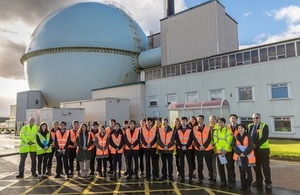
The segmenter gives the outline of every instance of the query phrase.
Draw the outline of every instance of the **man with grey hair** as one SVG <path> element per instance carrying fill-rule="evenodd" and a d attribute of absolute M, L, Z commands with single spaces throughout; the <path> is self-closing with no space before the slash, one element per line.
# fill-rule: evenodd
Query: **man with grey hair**
<path fill-rule="evenodd" d="M 248 125 L 248 129 L 249 135 L 253 138 L 254 144 L 254 151 L 256 159 L 256 165 L 254 168 L 256 176 L 256 181 L 251 185 L 254 187 L 262 187 L 263 185 L 263 179 L 262 170 L 264 175 L 266 184 L 264 189 L 268 190 L 272 189 L 271 183 L 272 185 L 271 177 L 270 164 L 269 157 L 270 151 L 268 137 L 269 139 L 269 130 L 268 125 L 262 122 L 261 121 L 261 116 L 259 113 L 255 113 L 252 115 L 253 123 Z"/>
<path fill-rule="evenodd" d="M 25 163 L 28 153 L 30 154 L 31 162 L 31 170 L 32 176 L 37 176 L 36 169 L 36 135 L 38 130 L 38 126 L 35 123 L 35 118 L 31 117 L 30 117 L 27 125 L 23 126 L 20 132 L 20 137 L 21 141 L 19 151 L 20 155 L 19 174 L 15 177 L 18 178 L 23 178 L 24 176 Z"/>

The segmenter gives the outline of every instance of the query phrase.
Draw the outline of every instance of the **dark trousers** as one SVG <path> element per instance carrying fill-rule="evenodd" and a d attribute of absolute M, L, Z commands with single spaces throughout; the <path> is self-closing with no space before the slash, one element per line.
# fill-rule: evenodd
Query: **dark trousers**
<path fill-rule="evenodd" d="M 95 146 L 92 150 L 92 154 L 90 162 L 90 170 L 93 175 L 95 171 L 95 164 L 96 152 L 96 148 Z M 96 171 L 100 171 L 97 169 L 99 169 L 99 165 L 97 163 L 97 165 Z"/>
<path fill-rule="evenodd" d="M 46 169 L 48 164 L 49 156 L 52 154 L 50 153 L 45 153 L 43 154 L 37 155 L 38 159 L 38 173 L 39 175 L 43 174 L 43 176 L 46 172 Z M 42 168 L 42 164 L 43 166 L 43 171 Z"/>
<path fill-rule="evenodd" d="M 99 166 L 98 173 L 100 174 L 105 173 L 106 175 L 107 163 L 108 158 L 97 158 L 97 163 Z M 102 166 L 103 163 L 103 168 Z"/>
<path fill-rule="evenodd" d="M 24 175 L 25 163 L 28 153 L 20 153 L 20 157 L 19 172 L 20 175 Z M 31 172 L 32 174 L 36 173 L 36 152 L 29 152 L 31 160 Z"/>
<path fill-rule="evenodd" d="M 232 156 L 232 152 L 227 152 L 225 156 L 227 161 L 226 166 L 227 170 L 228 182 L 233 182 L 234 175 L 233 171 L 234 167 L 232 162 L 233 161 Z M 220 177 L 221 181 L 221 182 L 226 183 L 226 182 L 225 165 L 220 163 L 219 157 L 217 157 L 218 167 Z"/>
<path fill-rule="evenodd" d="M 112 154 L 113 164 L 113 170 L 115 170 L 115 175 L 117 172 L 117 164 L 118 166 L 118 173 L 120 173 L 122 168 L 122 153 L 117 153 L 119 154 Z"/>
<path fill-rule="evenodd" d="M 114 171 L 114 170 L 113 167 L 114 169 L 113 162 L 112 154 L 110 153 L 110 149 L 109 152 L 108 161 L 110 165 L 109 168 L 110 170 L 108 171 Z"/>
<path fill-rule="evenodd" d="M 234 166 L 235 164 L 235 160 L 233 160 L 231 161 L 232 165 L 231 165 L 233 168 L 233 181 L 237 180 L 236 179 L 235 170 Z M 233 159 L 234 152 L 231 152 L 232 156 L 230 157 Z"/>
<path fill-rule="evenodd" d="M 139 155 L 139 151 L 137 150 L 128 150 L 130 151 L 125 150 L 124 154 L 127 164 L 127 169 L 128 173 L 130 176 L 134 174 L 135 175 L 137 176 L 138 174 L 139 164 L 138 160 Z M 133 162 L 131 161 L 134 161 L 134 171 L 133 168 Z"/>
<path fill-rule="evenodd" d="M 69 148 L 69 153 L 70 151 L 68 159 L 69 162 L 70 174 L 73 174 L 74 170 L 74 161 L 76 157 L 76 148 Z"/>
<path fill-rule="evenodd" d="M 180 170 L 180 162 L 179 158 L 178 151 L 177 152 L 175 155 L 175 160 L 176 168 L 179 173 Z"/>
<path fill-rule="evenodd" d="M 194 167 L 193 166 L 193 159 L 192 154 L 193 156 L 193 152 L 192 150 L 188 150 L 188 149 L 184 151 L 185 150 L 179 149 L 177 151 L 179 156 L 180 168 L 180 175 L 181 179 L 184 179 L 185 177 L 185 158 L 187 159 L 189 171 L 188 177 L 189 175 L 189 180 L 192 180 Z"/>
<path fill-rule="evenodd" d="M 69 171 L 68 158 L 66 155 L 57 155 L 56 158 L 57 162 L 56 173 L 58 175 L 62 174 L 61 173 L 64 166 L 65 174 L 69 174 Z"/>
<path fill-rule="evenodd" d="M 256 176 L 256 179 L 257 183 L 262 183 L 263 179 L 262 170 L 265 178 L 265 183 L 268 184 L 272 184 L 271 177 L 270 162 L 269 158 L 269 154 L 265 154 L 260 152 L 256 150 L 254 150 L 255 152 L 256 161 L 256 165 L 254 168 Z"/>
<path fill-rule="evenodd" d="M 140 172 L 143 173 L 144 173 L 144 149 L 140 148 L 139 150 L 139 154 L 140 166 Z"/>
<path fill-rule="evenodd" d="M 52 152 L 50 153 L 49 154 L 48 162 L 47 167 L 47 172 L 50 173 L 51 173 L 52 165 L 53 157 L 55 152 L 55 148 L 52 147 Z"/>
<path fill-rule="evenodd" d="M 198 168 L 198 178 L 201 180 L 203 180 L 203 158 L 204 158 L 208 169 L 209 175 L 209 180 L 213 180 L 213 167 L 212 162 L 213 154 L 213 150 L 209 150 L 211 151 L 195 151 L 195 155 L 197 156 Z"/>
<path fill-rule="evenodd" d="M 152 148 L 148 149 L 144 149 L 144 153 L 146 162 L 146 176 L 147 178 L 151 178 L 151 164 L 152 166 L 152 174 L 153 178 L 159 178 L 159 174 L 158 165 L 159 156 L 160 155 L 156 154 L 156 148 Z M 151 163 L 150 161 L 151 159 Z"/>
<path fill-rule="evenodd" d="M 161 153 L 162 167 L 162 176 L 163 178 L 167 178 L 167 175 L 169 179 L 173 179 L 173 153 Z"/>
<path fill-rule="evenodd" d="M 249 167 L 245 170 L 241 167 L 239 167 L 240 174 L 241 184 L 242 188 L 250 188 L 253 181 L 252 172 L 251 167 Z"/>

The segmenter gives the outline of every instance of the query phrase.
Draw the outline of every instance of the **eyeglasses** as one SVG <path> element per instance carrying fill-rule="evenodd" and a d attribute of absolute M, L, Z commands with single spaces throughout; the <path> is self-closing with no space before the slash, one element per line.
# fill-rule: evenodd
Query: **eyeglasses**
<path fill-rule="evenodd" d="M 259 117 L 253 117 L 253 119 L 259 119 Z"/>

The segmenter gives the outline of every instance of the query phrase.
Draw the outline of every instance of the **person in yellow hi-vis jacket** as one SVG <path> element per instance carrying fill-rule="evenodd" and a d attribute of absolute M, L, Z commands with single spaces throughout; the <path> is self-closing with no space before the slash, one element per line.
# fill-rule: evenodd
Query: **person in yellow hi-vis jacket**
<path fill-rule="evenodd" d="M 49 177 L 46 174 L 46 169 L 48 165 L 49 161 L 50 160 L 48 160 L 52 152 L 52 148 L 51 145 L 53 141 L 51 137 L 51 134 L 48 129 L 48 126 L 46 122 L 42 122 L 39 127 L 39 129 L 36 136 L 36 145 L 38 161 L 38 178 L 41 179 L 45 179 Z"/>
<path fill-rule="evenodd" d="M 228 181 L 228 187 L 231 188 L 233 187 L 233 176 L 234 178 L 233 171 L 234 168 L 232 162 L 233 161 L 232 154 L 232 147 L 233 135 L 231 131 L 225 126 L 226 122 L 225 118 L 220 118 L 219 117 L 218 122 L 219 127 L 215 130 L 213 134 L 213 138 L 215 145 L 215 151 L 218 156 L 217 158 L 218 166 L 219 173 L 221 181 L 220 187 L 225 187 L 227 184 L 224 165 L 226 164 Z"/>
<path fill-rule="evenodd" d="M 20 132 L 20 137 L 21 141 L 19 151 L 20 155 L 19 174 L 15 177 L 18 178 L 22 178 L 24 177 L 24 173 L 25 161 L 29 152 L 31 160 L 31 170 L 32 176 L 37 176 L 36 169 L 36 136 L 38 128 L 38 127 L 35 123 L 35 118 L 31 117 L 29 118 L 29 122 L 27 125 L 23 126 Z"/>

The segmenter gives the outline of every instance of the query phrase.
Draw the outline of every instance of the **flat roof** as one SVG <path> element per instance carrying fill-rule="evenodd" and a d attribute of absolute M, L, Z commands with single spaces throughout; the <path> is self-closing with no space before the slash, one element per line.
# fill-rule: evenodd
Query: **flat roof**
<path fill-rule="evenodd" d="M 101 88 L 97 88 L 90 91 L 95 91 L 99 90 L 108 89 L 120 87 L 133 85 L 137 85 L 141 84 L 145 85 L 145 81 L 140 81 L 136 82 L 128 83 L 118 85 L 110 86 Z"/>

